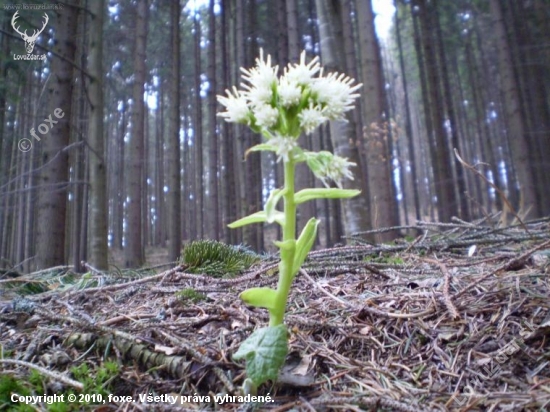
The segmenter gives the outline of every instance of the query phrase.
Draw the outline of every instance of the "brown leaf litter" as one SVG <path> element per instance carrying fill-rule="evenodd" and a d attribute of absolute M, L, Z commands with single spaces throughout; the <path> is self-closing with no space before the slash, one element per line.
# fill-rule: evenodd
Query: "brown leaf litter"
<path fill-rule="evenodd" d="M 502 228 L 488 220 L 471 223 L 456 220 L 451 224 L 420 223 L 410 228 L 420 236 L 390 245 L 371 245 L 355 235 L 351 245 L 312 252 L 297 277 L 289 300 L 286 322 L 290 331 L 290 352 L 278 383 L 260 388 L 259 395 L 271 395 L 273 402 L 257 405 L 255 410 L 352 411 L 541 411 L 550 409 L 550 218 L 527 223 L 528 233 L 520 225 Z M 214 394 L 237 394 L 244 377 L 244 364 L 233 362 L 231 356 L 254 329 L 265 326 L 269 320 L 265 310 L 245 306 L 236 296 L 248 287 L 277 285 L 276 260 L 271 257 L 235 279 L 220 279 L 188 273 L 180 266 L 143 279 L 84 289 L 55 290 L 40 294 L 0 301 L 0 341 L 4 351 L 12 351 L 9 359 L 1 359 L 2 372 L 25 379 L 33 367 L 48 371 L 51 394 L 79 385 L 71 376 L 70 368 L 83 362 L 99 364 L 106 358 L 116 359 L 122 367 L 112 386 L 113 395 L 134 395 L 134 402 L 110 402 L 97 410 L 145 411 L 158 410 L 254 410 L 254 404 L 221 404 L 213 401 Z M 138 394 L 200 395 L 211 402 L 163 403 L 148 404 L 139 401 Z M 175 292 L 190 288 L 207 298 L 199 303 L 179 299 Z M 21 283 L 34 281 L 31 274 L 16 280 Z"/>

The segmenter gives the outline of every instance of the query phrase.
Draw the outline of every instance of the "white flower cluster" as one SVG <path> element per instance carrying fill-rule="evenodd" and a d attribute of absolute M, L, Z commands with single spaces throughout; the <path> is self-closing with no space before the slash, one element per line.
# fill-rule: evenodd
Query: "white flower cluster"
<path fill-rule="evenodd" d="M 344 113 L 354 108 L 353 101 L 359 96 L 356 92 L 362 84 L 353 84 L 354 80 L 342 74 L 332 73 L 324 76 L 317 56 L 307 64 L 305 50 L 301 55 L 299 64 L 289 64 L 280 78 L 278 76 L 278 66 L 272 66 L 269 54 L 264 61 L 263 51 L 260 49 L 260 57 L 256 59 L 256 66 L 250 69 L 241 68 L 243 75 L 243 91 L 239 91 L 235 88 L 226 91 L 227 96 L 218 96 L 218 101 L 225 107 L 225 111 L 219 114 L 229 122 L 244 123 L 262 130 L 267 129 L 273 134 L 285 131 L 290 133 L 296 139 L 299 135 L 296 130 L 278 130 L 284 127 L 283 123 L 291 123 L 294 117 L 298 119 L 300 128 L 307 133 L 311 133 L 316 127 L 329 120 L 344 120 Z M 294 116 L 289 115 L 291 110 Z"/>
<path fill-rule="evenodd" d="M 346 178 L 354 180 L 350 167 L 356 166 L 356 163 L 347 161 L 348 159 L 335 155 L 327 151 L 322 151 L 318 153 L 309 152 L 306 156 L 308 165 L 316 177 L 320 179 L 325 186 L 329 187 L 328 179 L 334 181 L 338 187 L 342 188 L 342 180 Z"/>
<path fill-rule="evenodd" d="M 354 84 L 354 80 L 342 74 L 334 73 L 324 75 L 317 56 L 307 64 L 305 51 L 301 54 L 299 63 L 289 64 L 280 77 L 278 75 L 278 66 L 273 66 L 269 54 L 265 59 L 261 49 L 260 56 L 256 60 L 256 66 L 249 69 L 241 68 L 243 81 L 242 90 L 233 89 L 226 91 L 226 96 L 218 96 L 218 101 L 226 109 L 218 115 L 230 122 L 246 124 L 267 138 L 267 144 L 278 156 L 278 160 L 288 161 L 298 147 L 297 140 L 301 133 L 311 133 L 322 124 L 330 120 L 345 120 L 345 113 L 354 108 L 353 101 L 360 95 L 355 92 L 363 85 Z M 345 159 L 334 156 L 334 164 L 326 169 L 324 174 L 316 173 L 324 182 L 326 178 L 339 182 L 344 177 L 351 177 L 351 173 L 347 168 L 352 164 Z"/>

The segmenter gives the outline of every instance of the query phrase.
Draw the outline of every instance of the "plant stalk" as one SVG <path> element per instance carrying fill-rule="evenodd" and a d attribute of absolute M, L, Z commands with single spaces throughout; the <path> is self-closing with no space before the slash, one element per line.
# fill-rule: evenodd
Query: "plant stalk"
<path fill-rule="evenodd" d="M 283 323 L 287 301 L 294 274 L 293 272 L 293 265 L 296 246 L 295 242 L 296 238 L 296 206 L 294 198 L 295 190 L 295 169 L 296 165 L 291 156 L 288 162 L 284 162 L 284 180 L 286 192 L 283 197 L 284 207 L 285 223 L 283 229 L 283 242 L 294 241 L 290 249 L 287 250 L 281 249 L 281 261 L 279 265 L 279 278 L 277 290 L 276 309 L 270 314 L 270 326 L 276 326 Z"/>

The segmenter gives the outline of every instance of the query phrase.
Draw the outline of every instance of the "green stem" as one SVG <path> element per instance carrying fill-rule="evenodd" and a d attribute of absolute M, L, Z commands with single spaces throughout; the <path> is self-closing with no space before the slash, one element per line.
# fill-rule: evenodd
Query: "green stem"
<path fill-rule="evenodd" d="M 285 195 L 283 196 L 284 206 L 285 223 L 283 229 L 283 243 L 289 241 L 295 241 L 290 250 L 285 250 L 281 249 L 281 261 L 279 267 L 279 278 L 277 290 L 276 307 L 271 313 L 270 320 L 270 326 L 276 326 L 283 323 L 286 305 L 294 273 L 292 273 L 295 252 L 296 226 L 296 204 L 294 199 L 295 189 L 295 164 L 292 158 L 288 162 L 284 162 L 284 171 Z"/>

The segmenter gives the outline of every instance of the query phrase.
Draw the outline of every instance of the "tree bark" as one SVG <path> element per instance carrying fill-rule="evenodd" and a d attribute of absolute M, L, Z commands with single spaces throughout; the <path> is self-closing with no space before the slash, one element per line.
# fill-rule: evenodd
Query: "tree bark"
<path fill-rule="evenodd" d="M 372 8 L 371 0 L 360 0 L 356 2 L 360 56 L 361 80 L 363 87 L 362 93 L 364 97 L 362 101 L 364 127 L 363 134 L 366 142 L 367 172 L 369 180 L 369 199 L 371 214 L 371 223 L 374 228 L 398 226 L 398 215 L 392 175 L 392 155 L 390 151 L 388 139 L 391 139 L 386 108 L 386 99 L 380 51 L 374 27 L 374 15 Z M 375 240 L 379 242 L 391 241 L 398 234 L 394 232 L 387 232 L 376 235 Z"/>
<path fill-rule="evenodd" d="M 88 228 L 89 234 L 89 262 L 98 269 L 108 269 L 108 259 L 107 224 L 108 219 L 107 208 L 106 165 L 105 160 L 103 123 L 104 111 L 103 80 L 103 23 L 105 12 L 105 0 L 98 0 L 90 3 L 90 11 L 92 20 L 90 26 L 97 29 L 90 31 L 89 40 L 88 71 L 92 77 L 88 86 L 89 94 L 90 108 L 88 134 L 89 154 L 89 177 L 90 181 L 89 194 Z"/>
<path fill-rule="evenodd" d="M 170 8 L 170 21 L 171 43 L 170 59 L 171 59 L 170 69 L 169 106 L 168 112 L 169 120 L 169 129 L 167 139 L 167 152 L 166 160 L 168 167 L 168 174 L 167 179 L 168 193 L 166 193 L 168 209 L 168 238 L 169 242 L 168 257 L 170 261 L 174 261 L 180 256 L 182 239 L 181 234 L 181 186 L 180 175 L 181 171 L 180 152 L 180 25 L 179 25 L 181 10 L 179 1 L 172 1 Z M 162 135 L 157 137 L 162 139 Z"/>
<path fill-rule="evenodd" d="M 443 41 L 442 33 L 437 3 L 433 3 L 430 7 L 429 13 L 431 13 L 431 22 L 435 29 L 434 34 L 440 66 L 439 72 L 443 89 L 443 98 L 445 102 L 446 116 L 446 120 L 449 123 L 451 143 L 451 149 L 455 148 L 461 150 L 461 143 L 458 131 L 459 126 L 453 99 L 453 95 L 449 78 L 451 74 L 447 64 L 447 58 Z M 457 205 L 460 209 L 459 217 L 468 221 L 472 218 L 467 197 L 467 190 L 466 181 L 464 175 L 464 170 L 459 164 L 456 158 L 451 155 L 449 166 L 455 171 L 456 178 L 455 179 L 456 185 Z"/>
<path fill-rule="evenodd" d="M 419 186 L 417 174 L 417 165 L 414 145 L 413 142 L 413 130 L 412 126 L 409 96 L 409 92 L 407 84 L 407 72 L 405 66 L 404 55 L 402 43 L 402 37 L 400 28 L 399 5 L 396 8 L 395 22 L 396 38 L 397 42 L 400 68 L 402 81 L 405 115 L 405 127 L 408 151 L 409 165 L 411 173 L 412 188 L 414 205 L 415 210 L 414 214 L 417 221 L 421 219 L 420 213 Z"/>
<path fill-rule="evenodd" d="M 217 129 L 216 102 L 217 81 L 216 74 L 216 16 L 214 12 L 215 0 L 210 0 L 209 7 L 208 54 L 208 62 L 207 75 L 209 84 L 208 95 L 208 125 L 209 147 L 208 199 L 208 203 L 207 207 L 208 215 L 207 223 L 208 229 L 208 238 L 217 240 L 220 240 L 220 214 L 218 184 L 219 178 L 218 174 L 219 152 L 219 145 Z"/>
<path fill-rule="evenodd" d="M 361 161 L 356 143 L 355 128 L 352 117 L 348 115 L 348 122 L 334 121 L 330 122 L 330 130 L 332 145 L 336 154 L 347 158 L 358 165 L 353 171 L 355 180 L 346 180 L 342 183 L 345 189 L 357 189 L 362 190 L 362 194 L 351 199 L 342 201 L 344 213 L 345 234 L 350 234 L 370 229 L 369 208 L 367 186 L 361 165 Z M 341 54 L 343 44 L 340 10 L 338 3 L 328 0 L 316 0 L 322 60 L 326 71 L 342 71 L 344 58 Z"/>
<path fill-rule="evenodd" d="M 136 7 L 136 22 L 134 60 L 135 77 L 133 87 L 132 125 L 131 136 L 128 148 L 128 155 L 126 159 L 127 193 L 127 232 L 125 248 L 125 264 L 126 268 L 142 266 L 144 262 L 143 235 L 143 219 L 142 198 L 145 192 L 143 179 L 144 149 L 145 132 L 144 127 L 144 86 L 146 79 L 146 47 L 147 25 L 147 0 L 138 0 Z"/>
<path fill-rule="evenodd" d="M 48 89 L 49 98 L 48 115 L 53 122 L 48 125 L 40 116 L 33 127 L 37 136 L 43 136 L 40 142 L 42 149 L 41 162 L 42 166 L 38 180 L 39 189 L 37 214 L 36 259 L 37 268 L 41 269 L 65 264 L 65 247 L 67 198 L 69 182 L 68 152 L 64 148 L 69 145 L 71 130 L 72 97 L 73 87 L 73 67 L 71 63 L 75 57 L 76 44 L 77 2 L 71 1 L 63 10 L 57 11 L 58 20 L 57 33 L 53 48 L 56 53 L 63 58 L 57 56 L 52 59 L 51 70 L 53 81 Z"/>
<path fill-rule="evenodd" d="M 427 92 L 424 96 L 424 108 L 430 142 L 430 156 L 432 161 L 435 189 L 437 200 L 437 208 L 439 220 L 443 222 L 449 222 L 452 216 L 458 216 L 458 206 L 453 183 L 453 176 L 451 164 L 451 152 L 447 135 L 444 127 L 443 104 L 442 93 L 440 83 L 440 71 L 436 57 L 436 51 L 431 31 L 433 28 L 428 8 L 429 6 L 426 0 L 416 0 L 410 3 L 412 8 L 418 7 L 418 17 L 420 21 L 420 44 L 422 48 L 423 60 L 426 76 L 425 88 Z"/>
<path fill-rule="evenodd" d="M 198 15 L 195 15 L 194 20 L 194 77 L 194 86 L 195 98 L 194 107 L 193 148 L 195 156 L 195 180 L 193 198 L 196 206 L 195 210 L 196 216 L 195 222 L 196 226 L 196 235 L 199 239 L 203 238 L 204 230 L 204 166 L 202 112 L 202 99 L 200 94 L 201 82 L 200 76 L 201 72 L 201 49 L 200 45 L 201 37 L 201 25 Z"/>
<path fill-rule="evenodd" d="M 520 107 L 520 98 L 518 86 L 514 71 L 512 56 L 504 22 L 501 4 L 499 0 L 490 0 L 491 11 L 494 18 L 493 22 L 498 44 L 498 52 L 500 79 L 504 102 L 505 114 L 507 121 L 507 132 L 517 177 L 520 188 L 520 209 L 527 218 L 540 217 L 537 201 L 537 194 L 534 177 L 530 162 L 531 158 L 526 133 L 526 128 Z"/>

